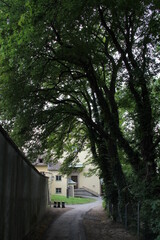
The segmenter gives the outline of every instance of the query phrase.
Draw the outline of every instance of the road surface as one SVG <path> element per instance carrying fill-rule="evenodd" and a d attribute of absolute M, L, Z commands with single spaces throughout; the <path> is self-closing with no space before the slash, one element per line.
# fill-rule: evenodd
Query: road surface
<path fill-rule="evenodd" d="M 47 240 L 86 240 L 85 232 L 83 226 L 82 221 L 85 214 L 90 210 L 98 206 L 102 205 L 102 201 L 101 198 L 97 198 L 97 201 L 95 202 L 86 204 L 78 205 L 67 206 L 67 209 L 69 206 L 70 210 L 61 215 L 52 223 L 47 232 L 44 239 Z"/>

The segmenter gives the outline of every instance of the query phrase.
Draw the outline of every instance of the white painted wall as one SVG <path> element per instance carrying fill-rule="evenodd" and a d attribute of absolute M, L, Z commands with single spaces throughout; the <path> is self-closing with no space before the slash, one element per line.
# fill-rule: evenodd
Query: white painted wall
<path fill-rule="evenodd" d="M 101 194 L 101 188 L 99 176 L 95 175 L 88 177 L 90 176 L 84 176 L 90 171 L 88 170 L 94 168 L 94 166 L 90 164 L 88 165 L 86 165 L 83 171 L 78 174 L 78 187 L 81 188 L 85 187 L 95 192 L 99 195 Z M 82 151 L 82 152 L 78 154 L 78 155 L 80 162 L 84 164 L 86 161 L 87 160 L 86 157 L 88 154 L 88 152 L 84 151 Z"/>
<path fill-rule="evenodd" d="M 60 175 L 58 171 L 51 171 L 52 173 L 53 179 L 51 187 L 51 192 L 52 196 L 54 194 L 60 195 L 67 196 L 67 176 L 65 175 L 61 177 L 61 181 L 56 181 L 56 175 Z M 61 193 L 56 193 L 56 188 L 61 188 L 62 192 L 61 190 Z"/>
<path fill-rule="evenodd" d="M 82 188 L 85 187 L 98 194 L 99 196 L 101 193 L 101 188 L 99 176 L 94 175 L 89 177 L 84 175 L 89 172 L 89 169 L 94 167 L 93 165 L 89 164 L 90 165 L 86 165 L 82 172 L 78 172 L 78 171 L 70 175 L 74 175 L 78 176 L 78 188 Z M 36 166 L 37 169 L 41 172 L 46 172 L 46 177 L 47 175 L 49 178 L 49 185 L 50 193 L 51 195 L 56 194 L 56 188 L 61 188 L 62 190 L 62 192 L 57 195 L 60 195 L 67 196 L 67 182 L 68 184 L 67 176 L 62 176 L 62 180 L 60 181 L 56 181 L 56 175 L 60 175 L 58 171 L 49 171 L 47 169 L 47 165 L 45 166 Z M 86 157 L 88 154 L 88 152 L 84 151 L 82 151 L 82 152 L 78 154 L 79 159 L 79 163 L 80 163 L 84 164 L 87 160 Z M 49 172 L 49 174 L 47 174 L 47 172 Z M 80 164 L 79 165 L 80 167 Z"/>

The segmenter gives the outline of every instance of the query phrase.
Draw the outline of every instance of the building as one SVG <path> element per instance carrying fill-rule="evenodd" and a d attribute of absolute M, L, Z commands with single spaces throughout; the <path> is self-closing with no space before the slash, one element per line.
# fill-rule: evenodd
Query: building
<path fill-rule="evenodd" d="M 92 164 L 85 165 L 86 159 L 86 152 L 82 152 L 78 154 L 79 161 L 74 167 L 74 169 L 72 173 L 68 176 L 66 175 L 62 175 L 60 172 L 61 163 L 59 162 L 55 164 L 51 163 L 47 164 L 41 159 L 38 159 L 34 165 L 37 169 L 39 171 L 49 177 L 49 189 L 50 195 L 59 194 L 59 195 L 68 196 L 100 196 L 101 194 L 101 182 L 98 175 L 94 174 L 95 175 L 88 176 L 89 171 L 93 168 Z"/>

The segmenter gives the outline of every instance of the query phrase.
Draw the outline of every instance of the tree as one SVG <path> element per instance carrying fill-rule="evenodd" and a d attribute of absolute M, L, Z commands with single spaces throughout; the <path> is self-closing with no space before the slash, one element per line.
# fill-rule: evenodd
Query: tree
<path fill-rule="evenodd" d="M 155 113 L 156 103 L 153 98 L 156 91 L 154 84 L 158 77 L 157 65 L 158 61 L 159 24 L 158 1 L 101 1 L 82 1 L 78 2 L 74 0 L 70 2 L 66 0 L 56 1 L 22 1 L 8 1 L 8 3 L 2 2 L 1 18 L 3 22 L 1 30 L 1 107 L 4 117 L 10 121 L 10 127 L 14 138 L 20 146 L 33 146 L 37 145 L 38 149 L 50 149 L 57 153 L 57 157 L 61 156 L 65 150 L 77 144 L 79 151 L 85 146 L 91 149 L 94 161 L 100 169 L 106 185 L 106 194 L 114 204 L 116 209 L 121 199 L 128 201 L 129 195 L 125 174 L 123 170 L 122 161 L 127 161 L 140 181 L 143 181 L 149 190 L 143 198 L 149 197 L 151 193 L 157 192 L 157 188 L 152 190 L 150 183 L 156 178 L 158 182 L 157 170 L 158 152 L 160 139 L 158 121 L 159 113 Z M 71 151 L 67 159 L 69 164 L 77 155 Z"/>

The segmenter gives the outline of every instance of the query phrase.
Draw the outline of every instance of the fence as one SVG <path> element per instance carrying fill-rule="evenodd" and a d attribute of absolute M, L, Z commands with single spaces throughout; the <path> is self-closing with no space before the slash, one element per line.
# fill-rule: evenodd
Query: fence
<path fill-rule="evenodd" d="M 21 240 L 26 235 L 42 216 L 45 213 L 48 199 L 48 178 L 40 174 L 23 155 L 18 149 L 17 147 L 8 136 L 0 125 L 0 240 Z"/>
<path fill-rule="evenodd" d="M 142 229 L 141 228 L 140 223 L 141 225 L 140 212 L 140 202 L 136 202 L 138 203 L 132 204 L 132 205 L 128 203 L 124 205 L 123 209 L 121 209 L 121 215 L 120 213 L 117 217 L 117 220 L 123 224 L 126 230 L 133 230 L 131 231 L 136 232 L 137 238 L 138 239 L 140 239 Z M 108 208 L 108 212 L 111 217 L 113 214 L 113 206 L 109 201 L 107 208 Z M 117 212 L 120 212 L 119 208 Z"/>

